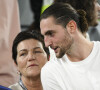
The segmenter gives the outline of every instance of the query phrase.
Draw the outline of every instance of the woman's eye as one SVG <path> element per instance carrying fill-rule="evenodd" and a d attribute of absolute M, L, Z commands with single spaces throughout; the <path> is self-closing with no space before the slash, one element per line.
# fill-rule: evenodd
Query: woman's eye
<path fill-rule="evenodd" d="M 26 54 L 27 53 L 24 53 L 20 54 L 20 56 L 25 56 Z"/>
<path fill-rule="evenodd" d="M 43 53 L 40 51 L 35 51 L 35 53 Z"/>

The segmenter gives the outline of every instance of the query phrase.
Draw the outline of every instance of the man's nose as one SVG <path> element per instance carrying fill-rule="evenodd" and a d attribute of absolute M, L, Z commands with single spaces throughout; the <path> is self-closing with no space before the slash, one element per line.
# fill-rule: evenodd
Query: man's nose
<path fill-rule="evenodd" d="M 45 46 L 48 47 L 52 44 L 52 41 L 50 37 L 44 37 Z"/>

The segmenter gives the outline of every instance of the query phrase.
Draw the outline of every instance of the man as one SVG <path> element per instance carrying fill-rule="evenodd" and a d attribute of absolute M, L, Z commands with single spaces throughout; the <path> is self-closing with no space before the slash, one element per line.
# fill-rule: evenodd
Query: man
<path fill-rule="evenodd" d="M 49 61 L 42 69 L 41 74 L 41 78 L 44 90 L 100 90 L 100 59 L 100 42 L 92 42 L 86 39 L 83 35 L 87 30 L 87 24 L 84 11 L 78 11 L 78 12 L 72 8 L 69 4 L 57 3 L 55 3 L 45 10 L 43 14 L 41 16 L 40 24 L 41 32 L 44 36 L 45 45 L 48 47 L 50 46 L 54 51 L 56 55 L 56 57 L 52 60 Z"/>

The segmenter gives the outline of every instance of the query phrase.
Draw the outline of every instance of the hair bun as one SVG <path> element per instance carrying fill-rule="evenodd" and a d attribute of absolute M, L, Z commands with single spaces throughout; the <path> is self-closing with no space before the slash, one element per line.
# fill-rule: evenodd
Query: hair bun
<path fill-rule="evenodd" d="M 81 10 L 77 10 L 78 14 L 81 16 L 86 16 L 86 12 L 85 11 L 80 9 Z"/>
<path fill-rule="evenodd" d="M 77 12 L 79 15 L 79 19 L 81 28 L 81 32 L 84 33 L 88 31 L 88 24 L 86 18 L 86 12 L 83 10 L 77 10 Z"/>

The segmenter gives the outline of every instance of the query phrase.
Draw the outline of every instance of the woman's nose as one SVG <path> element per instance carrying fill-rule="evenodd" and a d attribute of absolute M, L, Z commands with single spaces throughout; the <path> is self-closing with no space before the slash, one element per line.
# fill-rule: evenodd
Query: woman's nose
<path fill-rule="evenodd" d="M 34 53 L 29 53 L 28 55 L 28 59 L 29 61 L 34 60 L 35 60 L 36 57 L 35 57 Z"/>

